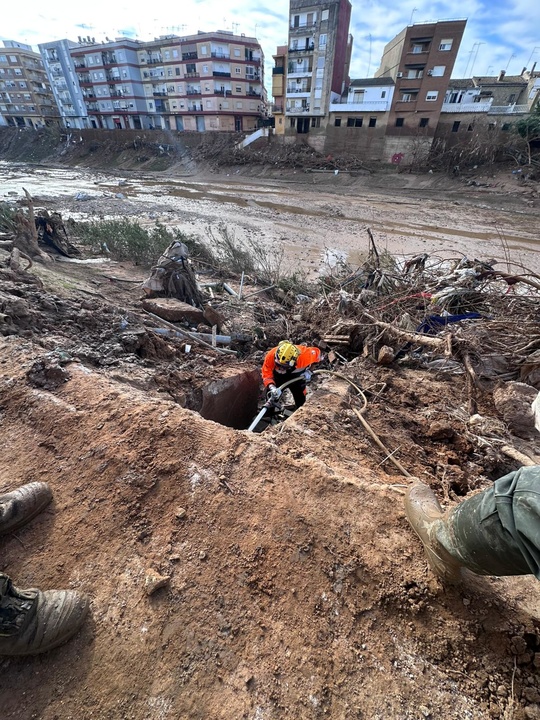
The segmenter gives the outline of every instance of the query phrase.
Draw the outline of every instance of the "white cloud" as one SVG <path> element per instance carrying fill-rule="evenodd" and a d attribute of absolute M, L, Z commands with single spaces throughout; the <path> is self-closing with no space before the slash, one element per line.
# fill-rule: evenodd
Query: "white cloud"
<path fill-rule="evenodd" d="M 267 86 L 271 83 L 272 56 L 277 45 L 286 44 L 288 28 L 288 0 L 263 0 L 258 4 L 242 0 L 166 0 L 154 5 L 137 3 L 133 0 L 98 0 L 82 5 L 66 0 L 56 0 L 48 5 L 45 16 L 42 2 L 26 0 L 23 12 L 12 0 L 9 7 L 3 10 L 0 39 L 13 39 L 33 45 L 66 37 L 76 41 L 79 35 L 94 37 L 99 41 L 125 34 L 147 40 L 165 34 L 187 35 L 199 31 L 230 30 L 259 38 L 265 54 Z M 385 44 L 409 23 L 458 18 L 467 12 L 468 22 L 453 76 L 462 77 L 473 68 L 475 74 L 497 73 L 500 69 L 507 69 L 509 74 L 518 74 L 538 45 L 531 61 L 540 60 L 540 3 L 532 3 L 528 0 L 511 0 L 503 5 L 500 0 L 470 0 L 466 3 L 419 0 L 405 0 L 397 5 L 394 0 L 356 0 L 353 6 L 351 31 L 355 39 L 351 69 L 351 77 L 372 76 L 377 67 Z"/>

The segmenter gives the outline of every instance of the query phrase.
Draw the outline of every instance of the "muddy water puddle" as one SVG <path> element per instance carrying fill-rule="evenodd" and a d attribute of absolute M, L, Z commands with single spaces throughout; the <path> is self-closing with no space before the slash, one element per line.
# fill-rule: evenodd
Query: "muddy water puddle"
<path fill-rule="evenodd" d="M 147 227 L 158 222 L 201 237 L 208 237 L 208 226 L 223 223 L 241 240 L 254 235 L 269 248 L 283 247 L 290 262 L 312 266 L 319 263 L 327 247 L 338 253 L 344 253 L 351 264 L 362 262 L 368 245 L 366 227 L 372 228 L 379 247 L 400 255 L 422 252 L 435 252 L 444 256 L 464 254 L 503 259 L 508 248 L 516 259 L 532 269 L 540 271 L 540 221 L 532 212 L 522 211 L 510 212 L 502 205 L 495 211 L 441 196 L 441 201 L 388 193 L 375 194 L 372 190 L 310 186 L 309 182 L 279 185 L 274 178 L 267 186 L 260 180 L 249 183 L 235 179 L 210 182 L 173 178 L 133 177 L 80 169 L 46 168 L 0 162 L 0 197 L 12 201 L 23 197 L 23 187 L 37 198 L 58 199 L 53 206 L 66 216 L 83 221 L 98 217 L 112 219 L 131 217 Z M 86 193 L 90 198 L 88 202 L 74 200 L 77 193 Z"/>

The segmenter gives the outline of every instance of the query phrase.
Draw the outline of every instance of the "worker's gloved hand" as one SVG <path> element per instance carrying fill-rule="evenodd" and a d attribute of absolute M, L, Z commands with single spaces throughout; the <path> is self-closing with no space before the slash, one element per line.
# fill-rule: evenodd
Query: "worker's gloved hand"
<path fill-rule="evenodd" d="M 306 383 L 311 381 L 312 377 L 312 372 L 309 370 L 305 370 L 304 374 L 304 378 Z"/>
<path fill-rule="evenodd" d="M 278 401 L 281 396 L 282 392 L 282 390 L 274 385 L 270 385 L 268 389 L 268 398 L 274 401 Z"/>

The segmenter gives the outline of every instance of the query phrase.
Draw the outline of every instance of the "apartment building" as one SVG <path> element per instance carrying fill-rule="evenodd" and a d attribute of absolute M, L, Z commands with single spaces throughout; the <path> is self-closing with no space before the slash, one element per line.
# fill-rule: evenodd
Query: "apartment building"
<path fill-rule="evenodd" d="M 535 64 L 529 72 L 525 67 L 519 76 L 508 76 L 503 70 L 496 76 L 485 77 L 477 76 L 472 78 L 451 80 L 447 90 L 435 136 L 439 140 L 444 139 L 446 147 L 472 142 L 478 132 L 488 131 L 505 132 L 510 131 L 512 123 L 529 114 L 532 109 L 540 100 L 540 72 L 535 72 Z"/>
<path fill-rule="evenodd" d="M 78 47 L 77 43 L 64 39 L 38 45 L 44 67 L 51 86 L 63 125 L 68 128 L 77 128 L 81 129 L 89 127 L 88 115 L 84 99 L 84 94 L 79 83 L 73 59 L 71 55 L 71 50 Z"/>
<path fill-rule="evenodd" d="M 349 34 L 351 7 L 349 0 L 290 0 L 290 15 L 286 81 L 285 134 L 291 141 L 298 134 L 304 135 L 310 133 L 319 138 L 319 144 L 324 142 L 324 132 L 327 122 L 330 103 L 340 98 L 348 81 L 348 70 L 352 48 L 352 38 Z M 309 141 L 316 144 L 315 137 Z"/>
<path fill-rule="evenodd" d="M 13 41 L 5 40 L 0 51 L 0 124 L 21 127 L 37 128 L 52 125 L 57 125 L 60 121 L 59 112 L 49 82 L 48 77 L 39 54 L 33 51 L 31 46 Z"/>
<path fill-rule="evenodd" d="M 285 114 L 286 86 L 286 77 L 288 46 L 284 45 L 277 47 L 276 52 L 273 56 L 274 64 L 272 71 L 272 94 L 273 98 L 272 113 L 275 123 L 275 133 L 278 135 L 284 135 L 285 131 Z"/>
<path fill-rule="evenodd" d="M 391 141 L 387 141 L 387 151 L 391 153 L 403 151 L 407 145 L 406 138 L 417 139 L 420 135 L 429 143 L 434 136 L 448 85 L 466 25 L 466 20 L 451 20 L 429 23 L 417 23 L 406 27 L 392 40 L 385 46 L 379 69 L 375 72 L 375 78 L 390 77 L 395 83 L 395 90 L 388 117 L 386 133 L 388 138 L 395 138 L 394 149 Z"/>
<path fill-rule="evenodd" d="M 264 58 L 262 50 L 256 39 L 226 31 L 219 31 L 186 37 L 166 36 L 147 42 L 124 38 L 97 44 L 90 39 L 74 43 L 67 41 L 43 44 L 40 48 L 52 82 L 58 73 L 60 86 L 69 104 L 63 116 L 67 126 L 113 129 L 213 130 L 242 131 L 255 130 L 266 113 L 266 97 L 264 87 Z M 59 51 L 68 47 L 69 61 Z M 71 92 L 71 97 L 67 98 L 66 86 Z"/>

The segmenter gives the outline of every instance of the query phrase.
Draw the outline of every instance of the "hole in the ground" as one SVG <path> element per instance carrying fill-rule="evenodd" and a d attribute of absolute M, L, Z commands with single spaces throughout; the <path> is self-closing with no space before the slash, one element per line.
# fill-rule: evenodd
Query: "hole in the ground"
<path fill-rule="evenodd" d="M 234 375 L 214 381 L 209 384 L 202 389 L 202 405 L 198 411 L 202 417 L 235 429 L 247 429 L 257 413 L 257 405 L 259 396 L 260 380 L 260 374 L 257 370 L 241 371 Z"/>

